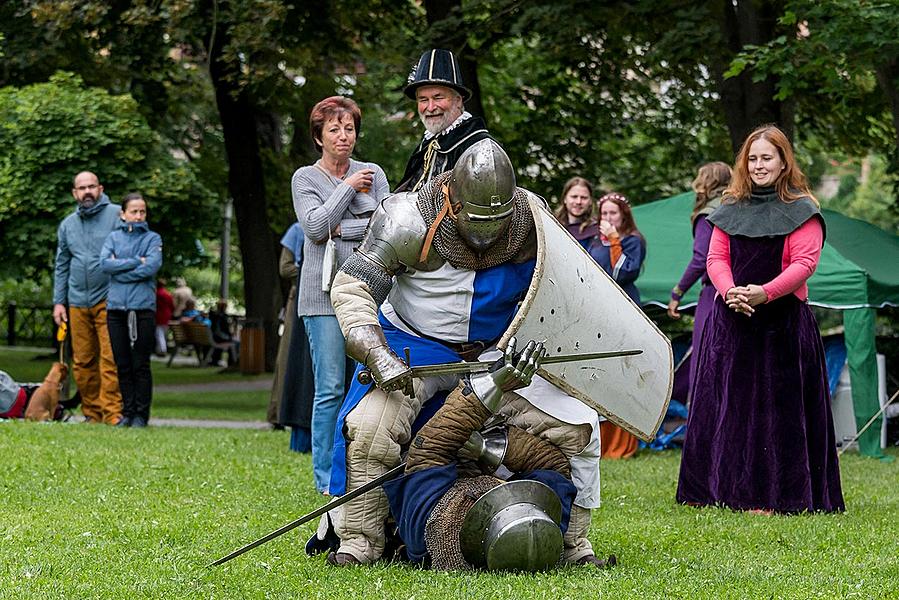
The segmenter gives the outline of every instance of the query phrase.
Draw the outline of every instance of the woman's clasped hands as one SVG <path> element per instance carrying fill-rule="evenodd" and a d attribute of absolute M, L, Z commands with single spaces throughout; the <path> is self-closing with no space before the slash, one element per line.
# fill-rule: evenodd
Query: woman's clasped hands
<path fill-rule="evenodd" d="M 749 284 L 745 286 L 736 286 L 729 289 L 725 297 L 725 302 L 730 309 L 743 314 L 750 317 L 755 311 L 755 306 L 767 302 L 768 298 L 767 294 L 761 286 L 753 284 Z"/>

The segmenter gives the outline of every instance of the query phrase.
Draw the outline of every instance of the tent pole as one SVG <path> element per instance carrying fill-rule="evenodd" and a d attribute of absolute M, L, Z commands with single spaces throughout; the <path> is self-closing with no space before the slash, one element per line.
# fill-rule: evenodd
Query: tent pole
<path fill-rule="evenodd" d="M 840 457 L 852 444 L 856 442 L 863 433 L 871 426 L 873 422 L 885 412 L 886 408 L 896 400 L 899 395 L 899 389 L 884 405 L 861 429 L 848 443 L 844 444 L 838 453 Z"/>

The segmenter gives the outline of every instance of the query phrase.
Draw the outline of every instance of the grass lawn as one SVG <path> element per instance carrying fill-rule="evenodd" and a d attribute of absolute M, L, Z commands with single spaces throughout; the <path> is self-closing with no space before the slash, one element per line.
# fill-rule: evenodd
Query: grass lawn
<path fill-rule="evenodd" d="M 430 598 L 641 598 L 899 598 L 899 461 L 885 463 L 852 455 L 844 456 L 841 473 L 848 510 L 842 515 L 760 516 L 717 509 L 693 509 L 673 503 L 680 454 L 644 452 L 634 460 L 603 463 L 603 507 L 595 512 L 591 538 L 599 553 L 615 552 L 621 562 L 615 569 L 566 568 L 538 575 L 428 572 L 404 566 L 330 569 L 321 557 L 306 558 L 302 545 L 314 527 L 310 523 L 221 567 L 206 569 L 205 564 L 317 507 L 321 501 L 312 487 L 310 457 L 289 452 L 286 432 L 157 428 L 124 431 L 102 426 L 0 422 L 0 449 L 5 463 L 0 475 L 0 598 Z"/>
<path fill-rule="evenodd" d="M 183 389 L 161 391 L 155 390 L 151 412 L 151 417 L 168 418 L 264 421 L 269 398 L 269 389 L 231 391 L 219 389 L 209 390 L 201 385 L 226 385 L 235 382 L 267 381 L 271 379 L 271 374 L 249 376 L 234 372 L 224 372 L 218 367 L 200 367 L 181 365 L 166 366 L 165 362 L 153 361 L 151 365 L 154 386 L 183 386 Z M 18 382 L 41 382 L 55 359 L 51 349 L 40 351 L 0 347 L 0 368 L 8 373 Z M 70 381 L 70 389 L 74 390 L 74 381 Z"/>
<path fill-rule="evenodd" d="M 186 419 L 242 421 L 265 421 L 270 394 L 268 389 L 247 391 L 200 391 L 154 392 L 152 407 L 152 417 Z"/>

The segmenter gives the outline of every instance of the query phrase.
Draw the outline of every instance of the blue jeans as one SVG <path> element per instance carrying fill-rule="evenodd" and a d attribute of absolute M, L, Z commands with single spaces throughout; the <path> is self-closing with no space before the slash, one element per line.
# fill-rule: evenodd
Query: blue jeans
<path fill-rule="evenodd" d="M 313 475 L 316 488 L 319 492 L 327 492 L 330 476 L 332 451 L 337 415 L 345 393 L 345 341 L 338 324 L 337 317 L 330 315 L 302 317 L 311 350 L 315 385 L 311 423 Z"/>

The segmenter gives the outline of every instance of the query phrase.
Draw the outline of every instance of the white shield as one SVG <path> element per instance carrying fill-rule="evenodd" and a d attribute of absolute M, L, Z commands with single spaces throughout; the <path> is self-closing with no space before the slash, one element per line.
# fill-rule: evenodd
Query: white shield
<path fill-rule="evenodd" d="M 516 316 L 498 344 L 503 349 L 513 334 L 519 340 L 544 340 L 549 355 L 642 349 L 642 355 L 554 364 L 540 369 L 539 374 L 564 391 L 580 400 L 603 416 L 646 441 L 653 439 L 664 417 L 671 394 L 673 379 L 673 356 L 670 341 L 561 225 L 539 200 L 531 197 L 529 201 L 534 217 L 538 242 L 537 264 L 530 288 Z"/>

